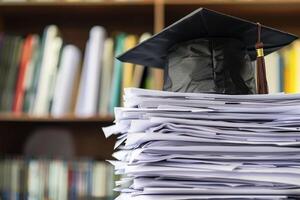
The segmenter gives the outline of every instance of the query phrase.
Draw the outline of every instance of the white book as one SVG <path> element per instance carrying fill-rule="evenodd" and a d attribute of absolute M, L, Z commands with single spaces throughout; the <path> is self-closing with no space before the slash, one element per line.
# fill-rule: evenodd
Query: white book
<path fill-rule="evenodd" d="M 101 60 L 102 62 L 104 43 L 106 35 L 106 32 L 104 28 L 99 26 L 96 26 L 91 29 L 89 38 L 88 43 L 86 47 L 85 58 L 82 72 L 80 82 L 79 89 L 76 106 L 75 110 L 75 114 L 79 116 L 92 116 L 97 114 L 98 100 L 100 84 Z"/>
<path fill-rule="evenodd" d="M 102 116 L 108 115 L 109 111 L 109 105 L 111 85 L 114 61 L 114 43 L 112 38 L 107 38 L 105 41 L 104 46 L 103 61 L 101 75 L 100 91 L 99 100 L 99 111 L 100 115 L 104 115 Z"/>
<path fill-rule="evenodd" d="M 76 76 L 79 70 L 79 65 L 81 61 L 81 52 L 76 46 L 72 45 L 67 45 L 63 48 L 61 60 L 59 68 L 54 91 L 53 102 L 51 110 L 51 114 L 56 117 L 59 117 L 70 113 L 71 111 L 72 96 L 76 78 Z"/>
<path fill-rule="evenodd" d="M 92 196 L 95 197 L 100 198 L 107 197 L 107 178 L 106 180 L 107 172 L 106 174 L 107 169 L 106 169 L 107 167 L 105 163 L 103 162 L 96 162 L 93 167 L 93 176 L 92 180 L 93 180 Z"/>
<path fill-rule="evenodd" d="M 56 186 L 57 188 L 57 194 L 55 199 L 60 200 L 66 200 L 68 197 L 68 169 L 67 164 L 63 161 L 57 161 L 57 174 L 58 178 L 57 181 L 58 181 Z"/>
<path fill-rule="evenodd" d="M 55 79 L 56 74 L 58 65 L 60 50 L 62 46 L 62 39 L 56 35 L 58 35 L 58 30 L 56 26 L 53 25 L 49 27 L 47 37 L 45 40 L 45 48 L 44 53 L 41 64 L 41 70 L 38 85 L 36 97 L 33 109 L 33 114 L 38 115 L 47 115 L 49 112 L 50 105 L 53 94 L 53 83 Z"/>
<path fill-rule="evenodd" d="M 265 55 L 266 69 L 266 74 L 268 83 L 269 93 L 276 93 L 280 92 L 280 76 L 281 78 L 280 69 L 280 57 L 279 53 L 275 52 L 266 56 Z"/>
<path fill-rule="evenodd" d="M 28 198 L 29 200 L 33 200 L 38 199 L 38 198 L 40 191 L 40 178 L 41 176 L 39 168 L 39 162 L 37 161 L 30 161 L 28 167 Z"/>

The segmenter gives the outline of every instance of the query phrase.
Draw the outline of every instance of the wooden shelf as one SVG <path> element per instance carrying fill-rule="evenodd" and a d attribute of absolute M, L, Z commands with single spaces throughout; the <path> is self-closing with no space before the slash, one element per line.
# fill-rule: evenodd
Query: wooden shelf
<path fill-rule="evenodd" d="M 218 0 L 200 0 L 202 1 L 188 0 L 185 1 L 181 0 L 165 0 L 165 5 L 168 7 L 181 6 L 184 11 L 184 7 L 190 7 L 194 9 L 198 7 L 204 7 L 228 13 L 229 14 L 238 14 L 243 16 L 248 15 L 259 15 L 263 14 L 266 16 L 270 14 L 279 16 L 284 15 L 298 15 L 300 8 L 300 1 L 296 0 L 279 1 L 277 0 L 260 0 L 262 1 L 254 0 L 226 0 L 222 1 Z"/>
<path fill-rule="evenodd" d="M 230 4 L 235 5 L 239 5 L 258 4 L 298 4 L 300 3 L 299 0 L 284 0 L 286 1 L 278 0 L 164 0 L 165 4 L 170 5 L 178 4 L 183 5 L 191 4 L 198 5 L 213 5 L 211 4 L 220 5 Z"/>
<path fill-rule="evenodd" d="M 1 11 L 8 12 L 12 9 L 19 11 L 18 9 L 21 8 L 25 10 L 28 9 L 36 9 L 34 8 L 42 9 L 51 10 L 51 8 L 63 9 L 72 7 L 73 8 L 78 8 L 82 10 L 90 10 L 98 9 L 102 7 L 107 8 L 113 8 L 115 9 L 119 7 L 123 9 L 130 9 L 130 7 L 145 7 L 149 6 L 153 7 L 157 4 L 162 4 L 167 7 L 176 5 L 191 6 L 196 6 L 200 7 L 203 6 L 214 7 L 225 6 L 223 7 L 232 6 L 234 10 L 236 6 L 237 7 L 244 6 L 256 7 L 257 11 L 263 10 L 266 12 L 273 11 L 277 11 L 281 12 L 279 8 L 289 8 L 291 12 L 299 8 L 300 4 L 299 0 L 239 0 L 101 0 L 97 1 L 93 0 L 77 1 L 65 1 L 56 0 L 52 1 L 35 1 L 13 2 L 0 2 L 0 7 Z M 65 12 L 74 12 L 76 10 L 65 10 Z M 269 5 L 268 10 L 263 6 Z M 134 10 L 137 12 L 140 10 Z M 101 14 L 101 12 L 98 13 Z"/>
<path fill-rule="evenodd" d="M 78 11 L 83 12 L 87 10 L 94 11 L 98 10 L 98 14 L 102 14 L 103 10 L 106 15 L 105 9 L 112 9 L 122 11 L 118 9 L 123 9 L 124 12 L 126 12 L 132 8 L 151 7 L 155 4 L 153 0 L 134 0 L 132 1 L 128 0 L 120 1 L 107 0 L 103 1 L 76 1 L 72 2 L 68 1 L 54 1 L 36 2 L 32 1 L 22 2 L 0 2 L 0 8 L 2 12 L 7 13 L 15 12 L 17 11 L 26 12 L 26 10 L 33 10 L 37 11 L 41 9 L 47 11 L 51 11 L 55 8 L 59 10 L 64 10 L 64 12 L 69 13 L 74 12 L 72 13 L 76 15 Z M 66 10 L 66 8 L 71 8 L 76 10 Z M 36 13 L 30 13 L 34 15 Z"/>
<path fill-rule="evenodd" d="M 156 3 L 156 0 L 102 0 L 94 1 L 96 0 L 74 1 L 55 0 L 51 1 L 32 1 L 27 1 L 13 2 L 0 2 L 0 6 L 109 6 L 132 5 L 152 5 Z M 299 0 L 283 0 L 285 1 L 279 0 L 161 0 L 161 2 L 167 5 L 172 5 L 177 4 L 184 5 L 188 4 L 201 5 L 221 4 L 219 5 L 232 4 L 234 5 L 257 4 L 300 4 Z"/>
<path fill-rule="evenodd" d="M 107 123 L 112 123 L 114 118 L 111 116 L 101 116 L 85 117 L 67 116 L 61 117 L 41 116 L 20 115 L 6 114 L 0 114 L 0 123 L 3 122 L 57 122 L 67 122 L 71 123 L 86 122 Z"/>
<path fill-rule="evenodd" d="M 155 1 L 156 0 L 106 0 L 100 1 L 102 0 L 97 1 L 93 0 L 89 1 L 90 0 L 80 1 L 71 1 L 55 0 L 53 1 L 38 1 L 10 2 L 0 2 L 0 6 L 110 6 L 129 5 L 153 5 Z"/>
<path fill-rule="evenodd" d="M 0 2 L 0 16 L 7 17 L 15 17 L 10 15 L 29 17 L 27 15 L 35 16 L 40 15 L 44 16 L 47 15 L 52 14 L 60 16 L 61 14 L 66 15 L 72 15 L 76 16 L 80 15 L 81 17 L 85 18 L 89 16 L 106 16 L 106 20 L 110 20 L 109 17 L 116 15 L 119 17 L 118 22 L 121 22 L 124 18 L 131 17 L 132 14 L 137 14 L 141 13 L 148 14 L 148 12 L 145 13 L 146 10 L 153 14 L 153 0 L 149 0 L 143 1 L 144 0 L 124 1 L 114 1 L 111 0 L 107 1 L 97 1 L 69 2 L 61 1 L 29 2 Z M 63 16 L 60 20 L 64 20 Z"/>

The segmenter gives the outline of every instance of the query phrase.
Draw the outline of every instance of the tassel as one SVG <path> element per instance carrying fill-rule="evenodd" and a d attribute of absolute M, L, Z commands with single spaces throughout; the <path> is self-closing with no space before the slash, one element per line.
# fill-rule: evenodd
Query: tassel
<path fill-rule="evenodd" d="M 257 42 L 255 45 L 256 50 L 257 54 L 257 74 L 256 72 L 257 78 L 256 76 L 257 84 L 257 90 L 258 94 L 268 94 L 268 86 L 266 77 L 266 73 L 264 56 L 264 52 L 263 48 L 264 46 L 262 41 L 261 43 L 261 27 L 260 23 L 257 23 L 258 33 Z"/>

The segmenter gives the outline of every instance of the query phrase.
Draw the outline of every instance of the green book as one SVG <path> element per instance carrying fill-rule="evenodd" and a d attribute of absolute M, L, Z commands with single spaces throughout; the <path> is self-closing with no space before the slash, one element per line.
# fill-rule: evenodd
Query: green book
<path fill-rule="evenodd" d="M 2 97 L 1 107 L 2 109 L 1 110 L 5 112 L 11 112 L 12 110 L 16 86 L 18 72 L 20 61 L 21 52 L 22 48 L 23 40 L 21 37 L 17 36 L 16 37 L 12 37 L 10 45 L 9 51 L 7 51 L 7 59 L 4 66 L 6 75 L 4 85 Z"/>
<path fill-rule="evenodd" d="M 0 92 L 1 90 L 0 99 L 0 109 L 2 113 L 4 111 L 4 107 L 3 103 L 5 95 L 5 90 L 7 76 L 8 68 L 9 63 L 8 62 L 10 58 L 10 53 L 12 38 L 8 36 L 5 36 L 5 37 L 1 51 L 0 60 L 0 73 L 1 77 L 0 78 Z"/>
<path fill-rule="evenodd" d="M 114 112 L 114 108 L 120 106 L 120 98 L 122 93 L 121 89 L 123 70 L 123 65 L 119 60 L 115 59 L 113 73 L 112 84 L 111 93 L 110 110 L 109 108 L 110 113 L 113 113 Z M 122 54 L 124 50 L 124 43 L 126 36 L 126 34 L 122 33 L 118 35 L 117 35 L 116 39 L 115 56 Z"/>
<path fill-rule="evenodd" d="M 2 97 L 3 93 L 4 81 L 5 76 L 4 71 L 5 71 L 4 68 L 4 62 L 5 56 L 4 54 L 7 48 L 7 40 L 5 40 L 5 38 L 3 34 L 1 34 L 0 37 L 0 110 L 1 112 Z"/>

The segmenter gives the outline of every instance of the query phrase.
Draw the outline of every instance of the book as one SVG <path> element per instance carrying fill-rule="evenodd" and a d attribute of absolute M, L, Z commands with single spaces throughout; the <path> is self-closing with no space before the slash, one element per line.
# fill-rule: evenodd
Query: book
<path fill-rule="evenodd" d="M 5 112 L 12 112 L 13 106 L 14 97 L 16 84 L 17 76 L 19 68 L 21 52 L 22 47 L 23 43 L 23 39 L 19 36 L 15 36 L 11 38 L 11 42 L 9 45 L 9 50 L 6 52 L 9 54 L 7 58 L 8 59 L 4 67 L 6 69 L 4 73 L 5 78 L 4 82 L 4 86 L 2 96 L 2 108 L 1 110 Z"/>
<path fill-rule="evenodd" d="M 5 45 L 6 43 L 4 37 L 4 35 L 1 31 L 0 33 L 0 111 L 1 111 L 2 92 L 1 91 L 3 91 L 4 81 L 4 58 L 5 60 L 3 53 L 4 55 L 5 50 L 7 45 Z"/>
<path fill-rule="evenodd" d="M 131 63 L 124 63 L 123 65 L 123 69 L 122 86 L 122 90 L 123 92 L 123 88 L 131 87 L 133 82 L 133 75 L 135 65 Z M 137 44 L 137 37 L 134 35 L 127 35 L 124 41 L 124 51 L 127 51 L 132 48 Z"/>
<path fill-rule="evenodd" d="M 41 193 L 43 193 L 43 186 L 44 186 L 40 180 L 43 176 L 41 173 L 41 172 L 38 161 L 31 161 L 33 162 L 29 162 L 28 169 L 28 190 L 28 198 L 31 199 L 36 199 L 41 197 Z"/>
<path fill-rule="evenodd" d="M 4 90 L 5 87 L 7 70 L 8 70 L 7 64 L 10 58 L 10 54 L 9 49 L 10 49 L 11 37 L 9 36 L 3 36 L 1 33 L 1 42 L 0 61 L 0 108 L 1 112 L 3 110 L 3 106 Z"/>
<path fill-rule="evenodd" d="M 61 160 L 54 160 L 48 164 L 48 171 L 49 175 L 47 176 L 49 177 L 44 187 L 47 188 L 48 186 L 48 190 L 45 191 L 49 193 L 46 196 L 50 199 L 62 199 L 60 200 L 68 199 L 68 169 L 66 163 L 65 163 Z M 43 180 L 40 181 L 43 182 Z"/>
<path fill-rule="evenodd" d="M 110 105 L 109 112 L 112 113 L 114 112 L 114 108 L 119 106 L 120 104 L 121 92 L 122 94 L 121 87 L 123 71 L 123 65 L 119 60 L 115 59 L 114 60 L 114 67 L 113 71 L 112 84 L 110 101 Z M 125 33 L 121 33 L 116 36 L 115 44 L 116 42 L 115 51 L 115 56 L 119 55 L 124 52 L 124 43 L 126 36 L 126 34 Z"/>
<path fill-rule="evenodd" d="M 283 75 L 284 79 L 283 88 L 286 93 L 292 92 L 292 81 L 293 83 L 292 77 L 293 79 L 292 75 L 293 61 L 290 59 L 295 59 L 290 55 L 290 51 L 291 47 L 286 47 L 282 52 L 283 57 L 284 61 L 284 71 Z"/>
<path fill-rule="evenodd" d="M 146 67 L 143 85 L 142 84 L 142 88 L 147 89 L 153 89 L 157 88 L 155 86 L 155 80 L 154 78 L 155 74 L 153 68 L 147 67 Z"/>
<path fill-rule="evenodd" d="M 123 66 L 123 70 L 122 81 L 121 85 L 122 85 L 121 91 L 124 91 L 124 88 L 131 87 L 132 87 L 133 81 L 133 79 L 135 64 L 131 63 L 124 63 Z M 127 35 L 124 41 L 124 51 L 126 51 L 134 47 L 137 43 L 137 36 L 133 35 Z M 122 106 L 122 102 L 123 92 L 121 92 L 120 101 Z"/>
<path fill-rule="evenodd" d="M 72 45 L 67 45 L 63 48 L 60 65 L 58 71 L 55 88 L 54 91 L 53 102 L 51 110 L 51 115 L 57 117 L 69 114 L 71 113 L 72 98 L 74 90 L 75 82 L 76 77 L 79 71 L 79 67 L 81 60 L 81 52 L 76 46 Z"/>
<path fill-rule="evenodd" d="M 26 113 L 32 114 L 34 113 L 36 96 L 37 96 L 37 91 L 41 74 L 41 71 L 42 65 L 46 56 L 45 54 L 48 42 L 50 35 L 52 35 L 53 29 L 55 33 L 55 30 L 58 28 L 54 25 L 50 25 L 44 28 L 42 39 L 41 40 L 38 45 L 37 49 L 39 49 L 35 52 L 34 59 L 32 65 L 34 65 L 32 73 L 30 77 L 31 81 L 28 80 L 29 84 L 27 90 L 26 88 L 25 101 L 24 108 L 23 108 Z"/>
<path fill-rule="evenodd" d="M 54 25 L 51 25 L 47 31 L 47 36 L 45 39 L 44 49 L 43 56 L 41 63 L 40 75 L 39 77 L 37 90 L 32 113 L 36 115 L 45 115 L 49 114 L 50 106 L 53 95 L 53 90 L 57 71 L 60 55 L 61 48 L 63 43 L 61 38 L 58 36 L 59 34 L 58 28 Z"/>
<path fill-rule="evenodd" d="M 20 63 L 19 70 L 17 78 L 16 89 L 14 99 L 13 110 L 11 110 L 15 113 L 21 113 L 23 109 L 24 96 L 25 92 L 25 82 L 26 74 L 29 68 L 29 64 L 31 60 L 35 41 L 36 40 L 34 35 L 28 35 L 25 40 L 22 49 L 22 54 L 20 59 Z"/>
<path fill-rule="evenodd" d="M 31 57 L 26 68 L 26 70 L 24 80 L 24 96 L 22 109 L 23 113 L 29 113 L 31 105 L 33 101 L 35 93 L 34 92 L 34 81 L 36 76 L 37 76 L 36 72 L 38 65 L 39 65 L 38 60 L 40 56 L 40 37 L 37 35 L 33 35 L 32 42 L 32 52 Z M 22 101 L 23 100 L 19 101 L 22 102 Z"/>
<path fill-rule="evenodd" d="M 114 60 L 114 42 L 112 38 L 107 38 L 105 41 L 104 46 L 105 52 L 104 50 L 102 65 L 100 89 L 99 100 L 99 114 L 105 116 L 109 114 L 109 104 L 111 93 L 111 88 L 113 68 Z"/>
<path fill-rule="evenodd" d="M 76 105 L 75 114 L 78 116 L 92 116 L 98 113 L 99 85 L 100 81 L 101 63 L 103 55 L 104 42 L 106 37 L 106 32 L 104 28 L 100 26 L 94 26 L 91 30 L 87 44 L 81 76 L 77 102 Z"/>
<path fill-rule="evenodd" d="M 133 74 L 132 87 L 136 87 L 138 88 L 142 87 L 143 75 L 144 75 L 145 67 L 146 66 L 139 65 L 135 65 Z M 149 33 L 144 33 L 140 36 L 139 40 L 139 44 L 140 43 L 147 39 L 151 37 L 151 34 Z"/>
<path fill-rule="evenodd" d="M 284 50 L 282 50 L 278 52 L 279 54 L 280 71 L 280 92 L 284 92 L 284 77 L 285 79 L 284 74 L 284 72 L 285 68 L 284 68 L 285 66 L 284 61 L 285 63 L 284 59 L 284 55 L 283 54 Z"/>
<path fill-rule="evenodd" d="M 281 76 L 280 72 L 281 72 L 280 54 L 277 52 L 275 52 L 271 54 L 266 56 L 265 58 L 266 68 L 266 74 L 268 83 L 269 91 L 270 94 L 275 93 L 277 93 L 281 91 L 280 87 L 281 81 Z"/>
<path fill-rule="evenodd" d="M 300 43 L 299 41 L 295 41 L 291 46 L 291 47 L 286 48 L 283 50 L 284 66 L 284 75 L 283 73 L 284 79 L 284 92 L 289 93 L 295 93 L 300 92 L 300 81 L 298 77 L 298 75 L 300 72 L 300 52 L 299 54 L 300 47 Z"/>
<path fill-rule="evenodd" d="M 107 185 L 102 183 L 107 183 L 108 181 L 106 180 L 107 176 L 107 168 L 105 163 L 96 163 L 93 167 L 93 179 L 92 187 L 93 185 L 92 192 L 92 196 L 100 198 L 103 198 L 107 196 L 107 190 L 106 192 Z"/>

